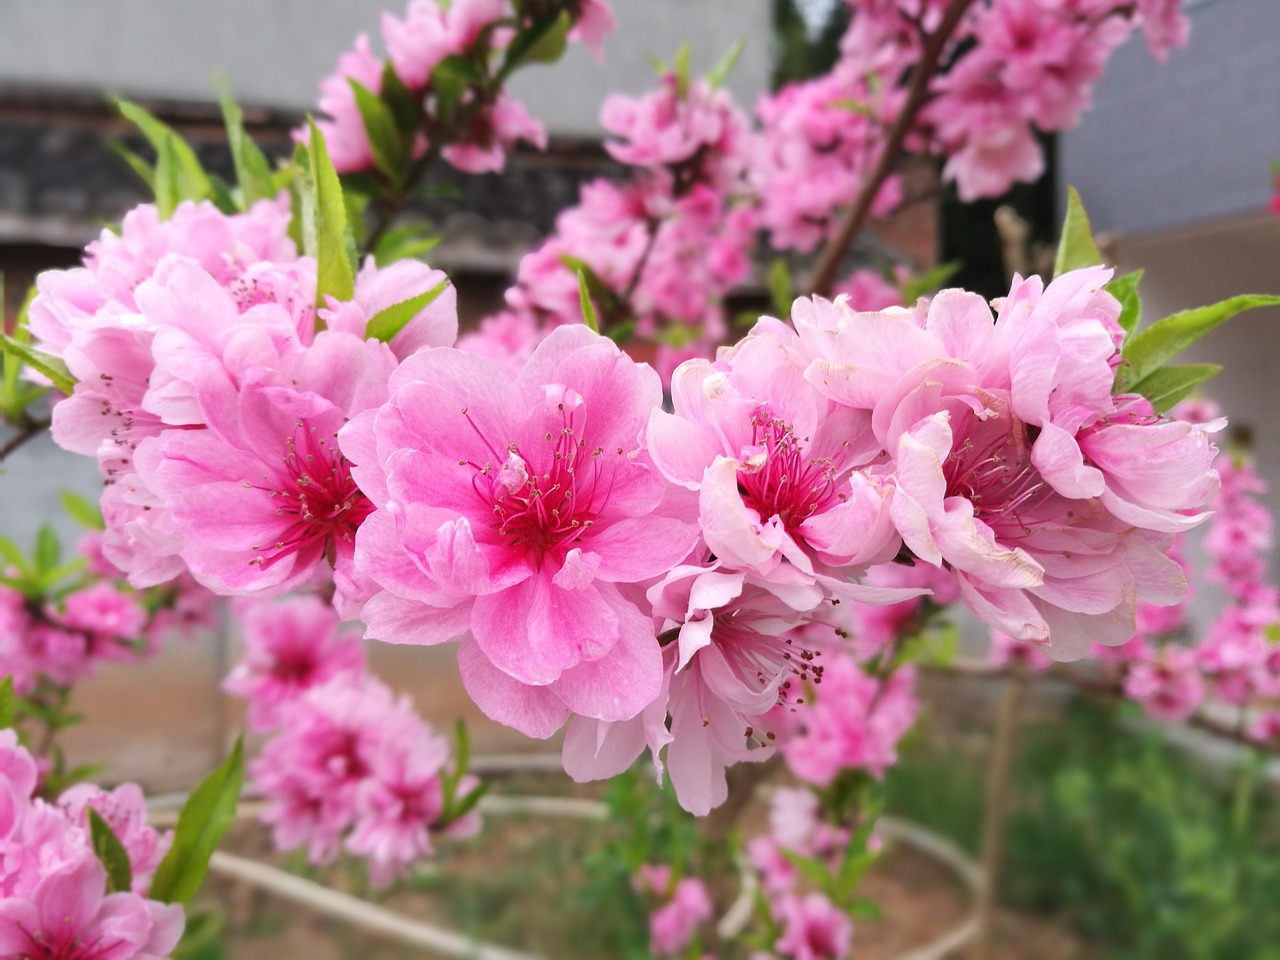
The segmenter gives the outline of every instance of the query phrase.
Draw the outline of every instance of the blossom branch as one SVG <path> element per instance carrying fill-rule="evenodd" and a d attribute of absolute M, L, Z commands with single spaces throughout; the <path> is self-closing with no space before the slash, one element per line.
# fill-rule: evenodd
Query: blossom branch
<path fill-rule="evenodd" d="M 928 99 L 928 86 L 939 67 L 943 51 L 974 0 L 952 0 L 936 30 L 926 35 L 921 59 L 913 74 L 907 97 L 887 136 L 876 164 L 834 237 L 829 240 L 821 255 L 808 284 L 808 294 L 829 295 L 845 255 L 869 216 L 877 194 L 899 162 L 906 139 Z"/>
<path fill-rule="evenodd" d="M 51 423 L 49 418 L 33 419 L 24 416 L 18 425 L 18 432 L 8 439 L 0 448 L 0 462 L 4 461 L 11 454 L 38 435 L 42 433 L 50 427 Z"/>

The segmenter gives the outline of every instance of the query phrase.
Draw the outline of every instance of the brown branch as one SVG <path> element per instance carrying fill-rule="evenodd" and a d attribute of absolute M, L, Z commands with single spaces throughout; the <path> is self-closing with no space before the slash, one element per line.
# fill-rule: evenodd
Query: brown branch
<path fill-rule="evenodd" d="M 854 239 L 865 223 L 881 187 L 897 166 L 902 154 L 904 143 L 929 95 L 928 86 L 938 69 L 946 45 L 974 0 L 952 0 L 936 30 L 926 35 L 922 56 L 913 73 L 907 97 L 887 136 L 876 164 L 837 231 L 824 248 L 808 284 L 809 293 L 815 295 L 830 295 L 842 262 Z"/>
<path fill-rule="evenodd" d="M 0 448 L 0 462 L 4 461 L 7 457 L 36 436 L 42 433 L 50 427 L 51 421 L 47 419 L 32 420 L 25 417 L 19 425 L 19 431 L 7 440 Z"/>
<path fill-rule="evenodd" d="M 978 931 L 971 956 L 976 960 L 992 960 L 994 948 L 994 919 L 998 896 L 998 881 L 1002 856 L 1010 777 L 1024 682 L 1022 674 L 1015 672 L 1006 677 L 997 716 L 994 738 L 987 773 L 982 841 L 982 884 L 978 887 L 975 911 L 978 922 Z"/>

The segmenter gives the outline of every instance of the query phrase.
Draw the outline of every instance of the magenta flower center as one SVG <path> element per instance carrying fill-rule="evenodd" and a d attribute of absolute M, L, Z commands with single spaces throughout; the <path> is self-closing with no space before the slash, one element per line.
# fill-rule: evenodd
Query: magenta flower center
<path fill-rule="evenodd" d="M 985 422 L 975 422 L 963 442 L 954 446 L 943 465 L 947 496 L 959 496 L 972 502 L 975 517 L 989 526 L 1000 540 L 1016 540 L 1029 535 L 1048 518 L 1043 508 L 1054 493 L 1030 460 L 1032 438 L 1028 436 L 1028 428 L 1016 418 L 1007 420 L 1000 418 Z"/>
<path fill-rule="evenodd" d="M 352 544 L 356 530 L 374 508 L 352 479 L 349 462 L 340 454 L 335 434 L 322 435 L 303 420 L 297 420 L 294 435 L 285 440 L 286 449 L 274 488 L 245 482 L 268 493 L 276 502 L 275 514 L 280 520 L 280 536 L 273 544 L 252 546 L 255 555 L 249 563 L 269 567 L 283 556 L 320 549 L 333 561 L 338 544 Z"/>
<path fill-rule="evenodd" d="M 752 416 L 752 453 L 737 474 L 739 490 L 748 506 L 756 510 L 763 522 L 775 516 L 788 531 L 793 531 L 812 515 L 825 509 L 836 498 L 835 465 L 831 458 L 807 458 L 791 425 L 773 416 L 766 407 L 760 406 Z"/>
<path fill-rule="evenodd" d="M 470 460 L 459 461 L 476 469 L 472 484 L 477 495 L 493 513 L 495 537 L 509 547 L 526 552 L 539 569 L 547 557 L 559 561 L 592 526 L 609 494 L 612 474 L 606 479 L 602 470 L 603 448 L 589 449 L 574 422 L 574 413 L 559 405 L 560 427 L 544 433 L 540 449 L 525 451 L 516 443 L 507 444 L 504 457 L 485 440 L 494 458 L 482 466 Z"/>

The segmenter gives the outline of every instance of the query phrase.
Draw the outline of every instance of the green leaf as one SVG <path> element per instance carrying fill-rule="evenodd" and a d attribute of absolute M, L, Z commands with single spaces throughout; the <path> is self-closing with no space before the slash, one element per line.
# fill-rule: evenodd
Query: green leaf
<path fill-rule="evenodd" d="M 746 45 L 746 38 L 742 37 L 735 42 L 721 59 L 711 69 L 707 74 L 707 79 L 712 89 L 716 89 L 723 85 L 736 65 Z"/>
<path fill-rule="evenodd" d="M 384 267 L 399 260 L 410 259 L 419 259 L 438 245 L 443 238 L 439 235 L 422 235 L 423 224 L 409 224 L 388 231 L 380 237 L 375 245 L 373 253 L 377 266 Z"/>
<path fill-rule="evenodd" d="M 12 676 L 5 676 L 0 682 L 0 728 L 6 729 L 14 727 L 16 708 L 16 697 L 14 692 Z"/>
<path fill-rule="evenodd" d="M 519 31 L 508 46 L 502 65 L 495 79 L 500 83 L 517 67 L 530 63 L 550 63 L 560 59 L 566 47 L 568 33 L 573 25 L 573 20 L 566 11 L 540 20 Z"/>
<path fill-rule="evenodd" d="M 369 320 L 366 327 L 366 338 L 388 343 L 398 334 L 424 309 L 436 300 L 451 284 L 447 277 L 431 289 L 419 295 L 388 307 L 380 311 Z"/>
<path fill-rule="evenodd" d="M 226 128 L 229 147 L 242 200 L 242 209 L 248 210 L 257 200 L 274 198 L 277 193 L 267 158 L 245 131 L 242 111 L 231 96 L 229 89 L 225 83 L 220 84 L 219 101 Z"/>
<path fill-rule="evenodd" d="M 793 301 L 793 293 L 791 275 L 785 259 L 776 257 L 771 264 L 767 276 L 767 283 L 770 293 L 773 309 L 781 320 L 789 317 Z"/>
<path fill-rule="evenodd" d="M 157 146 L 157 161 L 155 166 L 153 187 L 157 209 L 162 220 L 169 220 L 182 198 L 182 190 L 180 182 L 177 155 L 173 140 L 167 137 Z"/>
<path fill-rule="evenodd" d="M 154 183 L 155 179 L 153 167 L 133 151 L 118 141 L 110 141 L 108 146 L 123 159 L 145 183 L 149 190 L 154 193 Z"/>
<path fill-rule="evenodd" d="M 677 83 L 677 99 L 684 99 L 689 89 L 690 78 L 691 44 L 687 39 L 677 51 L 673 63 L 673 70 Z"/>
<path fill-rule="evenodd" d="M 119 99 L 117 105 L 123 116 L 135 124 L 157 152 L 159 156 L 166 142 L 170 144 L 173 152 L 174 177 L 177 184 L 179 198 L 197 200 L 209 197 L 212 191 L 209 180 L 190 144 L 173 130 L 138 105 Z"/>
<path fill-rule="evenodd" d="M 354 92 L 356 102 L 373 155 L 375 168 L 382 173 L 398 192 L 403 184 L 407 155 L 391 108 L 377 96 L 353 78 L 347 78 Z"/>
<path fill-rule="evenodd" d="M 55 570 L 61 561 L 61 547 L 56 532 L 50 524 L 42 524 L 37 533 L 33 559 L 37 571 L 45 572 Z"/>
<path fill-rule="evenodd" d="M 855 901 L 846 908 L 846 912 L 854 919 L 871 920 L 879 920 L 883 915 L 881 910 L 872 900 L 860 899 Z"/>
<path fill-rule="evenodd" d="M 402 138 L 402 143 L 410 141 L 417 130 L 421 121 L 419 100 L 407 88 L 396 73 L 389 59 L 385 64 L 381 80 L 379 97 L 386 103 L 394 119 L 396 127 Z"/>
<path fill-rule="evenodd" d="M 1137 387 L 1137 391 L 1148 398 L 1157 412 L 1164 413 L 1187 396 L 1200 384 L 1218 375 L 1223 369 L 1221 365 L 1209 363 L 1162 366 L 1145 378 Z"/>
<path fill-rule="evenodd" d="M 307 180 L 302 190 L 303 236 L 309 247 L 306 252 L 317 260 L 317 307 L 324 307 L 326 294 L 342 301 L 350 300 L 353 296 L 356 258 L 354 244 L 348 224 L 341 183 L 332 165 L 322 133 L 309 117 L 310 142 L 307 151 Z"/>
<path fill-rule="evenodd" d="M 1142 382 L 1159 368 L 1214 329 L 1241 312 L 1260 307 L 1280 305 L 1280 297 L 1268 295 L 1241 295 L 1218 303 L 1177 313 L 1157 321 L 1129 336 L 1123 345 L 1122 356 L 1127 365 L 1120 369 L 1121 384 L 1124 389 L 1142 391 Z"/>
<path fill-rule="evenodd" d="M 488 793 L 493 782 L 486 780 L 470 791 L 449 813 L 450 822 L 460 819 L 472 811 L 483 797 Z"/>
<path fill-rule="evenodd" d="M 132 887 L 132 868 L 128 854 L 121 842 L 97 810 L 90 806 L 86 806 L 85 810 L 89 824 L 93 850 L 107 871 L 108 878 L 107 893 L 130 892 Z"/>
<path fill-rule="evenodd" d="M 1055 260 L 1054 277 L 1060 276 L 1067 271 L 1102 264 L 1102 257 L 1094 241 L 1089 221 L 1078 192 L 1072 187 L 1068 187 L 1068 207 Z"/>
<path fill-rule="evenodd" d="M 1105 289 L 1119 301 L 1122 309 L 1117 321 L 1127 334 L 1131 334 L 1136 328 L 1140 320 L 1141 306 L 1138 290 L 1139 284 L 1143 276 L 1143 270 L 1137 270 L 1115 278 L 1107 284 Z"/>
<path fill-rule="evenodd" d="M 911 278 L 902 283 L 901 290 L 904 303 L 908 306 L 913 306 L 920 297 L 930 294 L 940 289 L 960 268 L 961 264 L 957 261 L 951 261 L 937 266 L 918 277 Z"/>
<path fill-rule="evenodd" d="M 585 271 L 579 270 L 577 273 L 579 284 L 580 301 L 585 323 L 593 332 L 599 333 L 599 326 L 597 313 L 589 292 L 587 278 Z"/>
<path fill-rule="evenodd" d="M 445 58 L 433 68 L 431 75 L 431 87 L 436 99 L 437 111 L 441 117 L 451 115 L 457 108 L 464 93 L 470 85 L 483 79 L 481 75 L 473 63 L 465 58 L 455 54 Z M 508 49 L 508 60 L 515 45 L 514 41 L 512 47 Z"/>
<path fill-rule="evenodd" d="M 31 347 L 12 336 L 4 335 L 0 342 L 0 349 L 17 356 L 23 363 L 47 378 L 54 387 L 63 393 L 69 395 L 73 392 L 76 381 L 61 359 Z"/>
<path fill-rule="evenodd" d="M 0 553 L 7 565 L 15 568 L 25 576 L 30 574 L 31 570 L 26 558 L 14 542 L 7 537 L 0 536 Z"/>
<path fill-rule="evenodd" d="M 157 868 L 148 896 L 164 903 L 186 903 L 198 890 L 207 871 L 210 858 L 223 834 L 235 819 L 236 806 L 243 779 L 243 740 L 238 738 L 230 756 L 191 793 L 180 813 L 171 848 Z"/>
<path fill-rule="evenodd" d="M 211 190 L 210 199 L 218 210 L 227 215 L 233 215 L 241 212 L 242 207 L 230 185 L 222 178 L 216 175 L 209 175 Z"/>
<path fill-rule="evenodd" d="M 101 530 L 105 529 L 105 523 L 98 505 L 79 494 L 68 490 L 64 490 L 59 494 L 64 509 L 69 516 L 78 523 L 87 528 Z"/>

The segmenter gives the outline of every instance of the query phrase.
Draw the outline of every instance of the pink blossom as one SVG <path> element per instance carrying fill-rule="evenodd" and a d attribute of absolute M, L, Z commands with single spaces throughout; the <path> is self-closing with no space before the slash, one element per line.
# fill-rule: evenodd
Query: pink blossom
<path fill-rule="evenodd" d="M 1082 655 L 1093 641 L 1116 644 L 1134 635 L 1135 600 L 1168 605 L 1180 599 L 1185 584 L 1177 563 L 1162 556 L 1170 534 L 1200 522 L 1218 481 L 1210 465 L 1215 451 L 1204 428 L 1144 414 L 1128 397 L 1118 412 L 1110 393 L 1116 349 L 1118 304 L 1101 289 L 1110 271 L 1088 270 L 1066 273 L 1047 287 L 1017 278 L 995 321 L 980 297 L 944 290 L 916 311 L 851 312 L 842 302 L 797 300 L 793 315 L 809 364 L 806 375 L 825 395 L 856 410 L 869 410 L 879 446 L 890 454 L 895 485 L 889 514 L 908 548 L 921 560 L 954 571 L 966 607 L 1014 639 L 1042 641 L 1052 636 L 1052 656 L 1067 659 Z"/>
<path fill-rule="evenodd" d="M 914 694 L 914 671 L 910 668 L 902 668 L 883 681 L 863 673 L 849 655 L 827 650 L 821 684 L 814 692 L 815 699 L 782 716 L 790 732 L 783 739 L 783 753 L 790 771 L 807 782 L 827 787 L 843 769 L 864 769 L 878 778 L 897 760 L 896 744 L 914 723 L 919 709 Z"/>
<path fill-rule="evenodd" d="M 606 142 L 606 148 L 613 157 L 623 163 L 642 167 L 695 167 L 690 175 L 711 186 L 725 188 L 741 173 L 744 156 L 741 143 L 746 134 L 746 119 L 725 90 L 714 90 L 706 79 L 698 78 L 683 85 L 673 72 L 660 77 L 658 90 L 639 97 L 611 94 L 604 100 L 600 123 L 620 142 Z"/>
<path fill-rule="evenodd" d="M 581 41 L 596 61 L 602 62 L 604 54 L 604 38 L 616 30 L 616 18 L 609 4 L 601 0 L 581 0 L 578 10 L 578 17 L 568 36 L 570 40 Z"/>
<path fill-rule="evenodd" d="M 251 730 L 264 731 L 277 726 L 283 711 L 307 691 L 338 677 L 356 678 L 364 671 L 364 652 L 357 634 L 339 628 L 338 618 L 333 608 L 315 596 L 298 596 L 280 601 L 246 601 L 235 606 L 236 619 L 242 625 L 245 654 L 224 681 L 225 691 L 248 699 L 248 724 Z"/>
<path fill-rule="evenodd" d="M 530 316 L 506 311 L 483 319 L 478 330 L 460 336 L 456 344 L 458 348 L 490 359 L 506 367 L 515 375 L 522 369 L 545 334 Z"/>
<path fill-rule="evenodd" d="M 887 281 L 879 272 L 865 268 L 856 270 L 834 289 L 834 294 L 847 296 L 850 309 L 860 312 L 876 312 L 886 307 L 903 305 L 902 293 L 897 286 Z"/>
<path fill-rule="evenodd" d="M 670 481 L 698 492 L 702 532 L 711 551 L 727 565 L 800 590 L 814 591 L 815 581 L 849 595 L 888 600 L 902 598 L 869 588 L 848 587 L 843 571 L 892 558 L 900 547 L 889 523 L 889 489 L 855 468 L 871 460 L 877 448 L 868 414 L 844 408 L 822 397 L 803 377 L 803 362 L 785 328 L 762 327 L 714 362 L 689 361 L 679 368 L 671 381 L 675 413 L 653 412 L 646 440 L 656 465 Z"/>
<path fill-rule="evenodd" d="M 773 908 L 783 928 L 782 936 L 774 943 L 774 948 L 781 956 L 801 960 L 840 960 L 850 955 L 853 926 L 848 916 L 821 894 L 814 892 L 801 897 L 787 896 Z"/>
<path fill-rule="evenodd" d="M 650 918 L 650 932 L 651 948 L 656 956 L 678 957 L 691 942 L 699 925 L 712 917 L 712 904 L 705 886 L 698 878 L 686 877 L 678 882 L 671 894 L 670 900 L 654 911 Z"/>
<path fill-rule="evenodd" d="M 135 784 L 127 783 L 108 791 L 92 784 L 78 784 L 65 791 L 58 799 L 58 805 L 74 823 L 88 830 L 87 809 L 92 808 L 104 819 L 129 856 L 134 893 L 143 894 L 149 889 L 152 877 L 172 843 L 172 832 L 160 833 L 148 825 L 146 801 L 142 789 Z"/>
<path fill-rule="evenodd" d="M 432 644 L 466 635 L 458 656 L 466 689 L 488 715 L 534 736 L 547 737 L 573 712 L 608 720 L 628 720 L 659 695 L 663 667 L 652 621 L 627 587 L 665 574 L 693 549 L 697 527 L 661 509 L 670 489 L 647 465 L 636 437 L 661 395 L 656 375 L 626 358 L 613 343 L 583 327 L 564 327 L 553 332 L 535 351 L 517 379 L 490 360 L 460 351 L 427 349 L 406 360 L 390 379 L 391 399 L 384 407 L 355 418 L 342 434 L 342 449 L 357 465 L 352 475 L 377 508 L 359 529 L 356 548 L 358 568 L 381 588 L 363 608 L 368 636 L 394 642 Z"/>
<path fill-rule="evenodd" d="M 169 955 L 181 938 L 184 922 L 182 905 L 157 903 L 128 892 L 105 895 L 106 871 L 90 849 L 84 849 L 76 858 L 50 864 L 28 896 L 0 901 L 0 954 L 37 960 L 158 960 Z"/>
<path fill-rule="evenodd" d="M 991 644 L 987 656 L 987 662 L 996 667 L 1007 667 L 1011 665 L 1017 665 L 1031 671 L 1045 671 L 1051 666 L 1052 660 L 1040 647 L 1032 643 L 1015 640 L 998 631 L 991 631 Z"/>
<path fill-rule="evenodd" d="M 430 832 L 438 829 L 444 803 L 440 777 L 449 754 L 445 743 L 415 714 L 407 698 L 397 698 L 373 677 L 342 675 L 309 690 L 281 710 L 281 729 L 249 769 L 255 786 L 269 801 L 262 819 L 273 826 L 276 845 L 283 850 L 306 845 L 313 864 L 329 863 L 342 846 L 370 859 L 370 875 L 375 883 L 383 883 L 409 863 L 431 853 Z"/>
<path fill-rule="evenodd" d="M 1125 695 L 1143 704 L 1149 714 L 1157 719 L 1169 722 L 1183 721 L 1194 712 L 1204 698 L 1205 692 L 1193 650 L 1166 645 L 1159 653 L 1149 660 L 1139 661 L 1131 665 L 1124 685 Z"/>

